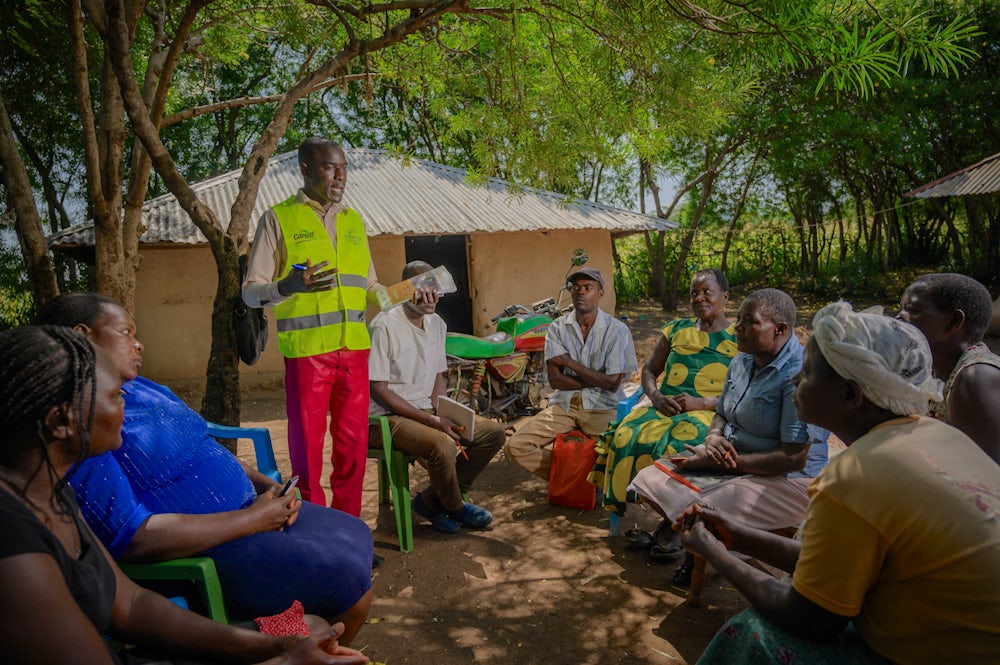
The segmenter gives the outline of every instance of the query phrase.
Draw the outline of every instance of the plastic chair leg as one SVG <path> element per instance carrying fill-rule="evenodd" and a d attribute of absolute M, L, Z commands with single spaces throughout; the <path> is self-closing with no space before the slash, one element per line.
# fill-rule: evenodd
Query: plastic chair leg
<path fill-rule="evenodd" d="M 616 512 L 611 512 L 610 517 L 609 536 L 616 537 L 620 535 L 620 517 Z"/>
<path fill-rule="evenodd" d="M 388 469 L 388 465 L 384 459 L 379 458 L 377 466 L 378 470 L 378 499 L 379 505 L 384 505 L 389 504 L 391 500 L 390 496 L 391 494 L 390 490 L 391 482 Z"/>
<path fill-rule="evenodd" d="M 409 486 L 408 461 L 403 454 L 394 451 L 387 463 L 393 465 L 389 476 L 395 479 L 392 489 L 393 508 L 397 525 L 397 532 L 400 549 L 404 553 L 413 551 L 413 521 L 411 509 L 411 498 Z"/>

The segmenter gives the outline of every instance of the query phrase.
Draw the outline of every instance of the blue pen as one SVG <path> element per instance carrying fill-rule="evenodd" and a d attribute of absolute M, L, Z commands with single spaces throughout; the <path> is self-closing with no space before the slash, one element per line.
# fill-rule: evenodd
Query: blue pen
<path fill-rule="evenodd" d="M 305 270 L 309 267 L 303 264 L 294 264 L 293 263 L 292 268 L 296 270 Z"/>

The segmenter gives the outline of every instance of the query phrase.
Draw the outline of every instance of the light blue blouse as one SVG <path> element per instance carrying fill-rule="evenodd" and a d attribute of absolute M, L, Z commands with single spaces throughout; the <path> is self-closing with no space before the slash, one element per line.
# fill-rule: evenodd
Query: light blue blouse
<path fill-rule="evenodd" d="M 792 397 L 795 391 L 791 379 L 801 370 L 804 348 L 793 333 L 780 352 L 771 363 L 754 375 L 754 356 L 740 352 L 730 363 L 722 393 L 719 398 L 716 410 L 727 422 L 722 434 L 732 442 L 738 452 L 754 453 L 777 449 L 782 442 L 810 444 L 805 470 L 788 474 L 788 477 L 815 477 L 827 462 L 827 431 L 799 421 Z"/>

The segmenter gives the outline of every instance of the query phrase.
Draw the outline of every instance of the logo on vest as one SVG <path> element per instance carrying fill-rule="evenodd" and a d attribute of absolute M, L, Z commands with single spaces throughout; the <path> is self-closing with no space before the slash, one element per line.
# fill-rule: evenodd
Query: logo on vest
<path fill-rule="evenodd" d="M 364 240 L 364 234 L 360 231 L 355 229 L 351 229 L 345 232 L 345 238 L 348 242 L 352 244 L 357 245 L 363 244 Z"/>
<path fill-rule="evenodd" d="M 298 231 L 293 234 L 293 241 L 300 242 L 312 240 L 315 236 L 315 232 L 311 231 Z"/>

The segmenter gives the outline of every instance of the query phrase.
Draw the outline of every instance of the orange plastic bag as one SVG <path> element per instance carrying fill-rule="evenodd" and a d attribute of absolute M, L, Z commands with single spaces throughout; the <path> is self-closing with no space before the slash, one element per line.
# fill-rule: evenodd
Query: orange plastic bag
<path fill-rule="evenodd" d="M 587 481 L 587 476 L 594 466 L 597 456 L 595 448 L 596 441 L 588 437 L 579 431 L 574 430 L 557 436 L 554 441 L 549 481 L 549 502 L 554 505 L 585 510 L 593 510 L 596 502 L 596 487 Z"/>

